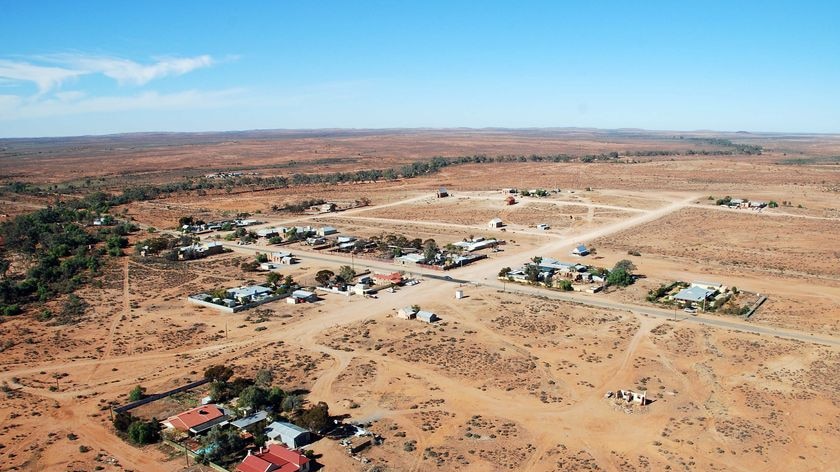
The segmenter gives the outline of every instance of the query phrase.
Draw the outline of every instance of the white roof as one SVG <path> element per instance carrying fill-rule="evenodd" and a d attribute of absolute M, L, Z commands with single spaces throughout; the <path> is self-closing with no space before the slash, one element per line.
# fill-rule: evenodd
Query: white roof
<path fill-rule="evenodd" d="M 252 296 L 271 292 L 271 289 L 263 286 L 257 285 L 251 286 L 244 286 L 242 287 L 229 289 L 233 297 L 241 297 Z"/>
<path fill-rule="evenodd" d="M 308 433 L 309 431 L 301 427 L 290 423 L 276 421 L 267 426 L 265 433 L 268 438 L 273 440 L 280 436 L 292 437 L 296 437 L 302 434 Z"/>
<path fill-rule="evenodd" d="M 232 426 L 242 429 L 257 423 L 264 420 L 268 417 L 268 412 L 264 410 L 260 410 L 252 414 L 234 421 L 230 422 Z"/>
<path fill-rule="evenodd" d="M 425 260 L 424 256 L 420 254 L 407 254 L 399 257 L 398 259 L 410 262 L 416 263 L 421 262 Z"/>
<path fill-rule="evenodd" d="M 314 294 L 314 293 L 304 290 L 295 290 L 292 294 L 293 297 L 298 298 L 309 298 L 315 295 Z"/>
<path fill-rule="evenodd" d="M 490 223 L 500 223 L 502 222 L 501 218 L 496 217 L 491 220 L 490 219 Z"/>

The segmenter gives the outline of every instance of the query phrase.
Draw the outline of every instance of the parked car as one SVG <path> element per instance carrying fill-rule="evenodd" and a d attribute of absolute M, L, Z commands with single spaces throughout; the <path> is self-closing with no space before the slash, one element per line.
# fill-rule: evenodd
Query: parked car
<path fill-rule="evenodd" d="M 690 307 L 686 307 L 685 309 L 684 307 L 684 312 L 692 314 L 696 314 L 697 312 L 696 308 Z"/>

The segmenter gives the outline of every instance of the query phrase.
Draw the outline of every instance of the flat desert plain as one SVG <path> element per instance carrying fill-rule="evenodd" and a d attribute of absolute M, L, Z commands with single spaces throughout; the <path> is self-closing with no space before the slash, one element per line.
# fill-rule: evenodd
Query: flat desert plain
<path fill-rule="evenodd" d="M 286 225 L 334 226 L 341 234 L 363 238 L 392 233 L 445 244 L 473 237 L 498 238 L 508 242 L 483 260 L 445 272 L 357 255 L 327 252 L 299 243 L 282 246 L 300 261 L 278 270 L 310 288 L 318 271 L 352 265 L 358 274 L 400 271 L 421 283 L 378 292 L 377 298 L 322 293 L 318 302 L 291 305 L 281 300 L 231 314 L 187 303 L 187 294 L 265 281 L 265 273 L 244 271 L 242 263 L 278 249 L 262 239 L 247 246 L 219 239 L 231 252 L 190 262 L 141 257 L 128 248 L 124 256 L 105 259 L 101 275 L 75 291 L 89 306 L 81 322 L 63 327 L 39 321 L 35 308 L 2 319 L 0 363 L 0 470 L 211 471 L 164 445 L 133 446 L 115 433 L 109 406 L 128 403 L 128 392 L 137 385 L 158 393 L 198 379 L 211 364 L 230 365 L 242 378 L 268 368 L 281 389 L 304 392 L 307 403 L 327 402 L 331 415 L 362 425 L 383 440 L 352 457 L 337 441 L 322 437 L 309 446 L 322 470 L 333 471 L 823 471 L 840 470 L 840 271 L 840 167 L 819 160 L 840 153 L 838 137 L 745 135 L 742 142 L 765 148 L 761 155 L 626 156 L 616 162 L 534 161 L 453 165 L 422 176 L 351 184 L 290 186 L 286 188 L 184 191 L 116 206 L 109 213 L 172 234 L 182 215 L 210 220 L 248 211 L 264 227 Z M 107 144 L 11 143 L 0 157 L 4 170 L 14 158 L 26 159 L 9 179 L 48 187 L 84 179 L 78 163 L 109 162 L 91 173 L 102 191 L 117 192 L 125 182 L 157 183 L 193 177 L 202 166 L 221 168 L 224 145 L 239 168 L 256 172 L 298 172 L 281 166 L 360 154 L 357 161 L 329 161 L 355 169 L 400 165 L 434 155 L 591 153 L 657 150 L 716 149 L 711 145 L 659 135 L 609 137 L 598 133 L 463 132 L 269 137 L 166 143 L 155 137 Z M 638 277 L 632 285 L 594 293 L 561 291 L 498 279 L 499 270 L 521 266 L 537 256 L 608 268 L 624 258 L 633 261 Z M 648 291 L 677 280 L 718 282 L 767 301 L 749 318 L 717 312 L 691 314 L 647 301 Z M 137 416 L 162 418 L 184 409 L 208 393 L 206 386 L 141 407 Z M 334 213 L 290 213 L 277 207 L 309 199 L 352 202 L 364 197 L 371 205 Z M 51 202 L 53 195 L 5 192 L 0 203 L 7 220 Z M 713 204 L 724 196 L 785 203 L 774 208 L 735 210 Z M 413 305 L 438 314 L 440 322 L 398 319 L 397 309 Z M 605 397 L 618 389 L 646 392 L 649 403 L 643 406 Z M 517 197 L 515 205 L 506 205 L 509 188 L 553 190 L 545 197 Z M 595 251 L 582 259 L 569 254 L 581 242 Z M 55 170 L 47 181 L 38 181 L 38 166 Z M 792 156 L 802 156 L 806 165 L 780 164 Z M 486 225 L 495 216 L 505 221 L 504 230 Z M 128 237 L 132 244 L 149 236 L 140 231 Z M 440 186 L 452 195 L 437 199 Z"/>

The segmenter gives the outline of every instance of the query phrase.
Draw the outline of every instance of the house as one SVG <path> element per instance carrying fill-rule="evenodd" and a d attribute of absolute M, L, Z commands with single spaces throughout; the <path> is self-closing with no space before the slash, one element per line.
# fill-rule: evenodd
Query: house
<path fill-rule="evenodd" d="M 373 278 L 376 284 L 380 285 L 384 285 L 389 284 L 398 285 L 402 283 L 403 279 L 402 275 L 398 272 L 387 274 L 374 274 Z"/>
<path fill-rule="evenodd" d="M 548 224 L 542 223 L 544 224 L 539 224 L 535 227 L 538 229 L 544 231 L 550 229 L 550 227 Z"/>
<path fill-rule="evenodd" d="M 186 411 L 171 417 L 161 423 L 166 428 L 173 428 L 177 430 L 197 434 L 202 433 L 217 425 L 225 424 L 228 418 L 224 410 L 214 404 L 207 404 Z"/>
<path fill-rule="evenodd" d="M 474 238 L 473 240 L 469 241 L 459 241 L 452 244 L 455 246 L 460 247 L 467 251 L 467 252 L 471 252 L 491 247 L 495 247 L 499 245 L 499 241 L 495 239 Z"/>
<path fill-rule="evenodd" d="M 276 444 L 269 444 L 266 448 L 262 447 L 256 452 L 249 451 L 242 463 L 237 466 L 236 471 L 239 472 L 308 472 L 310 469 L 310 460 L 305 456 L 282 445 Z"/>
<path fill-rule="evenodd" d="M 205 244 L 203 248 L 205 255 L 213 255 L 220 254 L 224 252 L 224 246 L 221 242 L 217 241 L 212 241 Z"/>
<path fill-rule="evenodd" d="M 257 236 L 265 238 L 271 238 L 277 236 L 281 236 L 283 233 L 283 228 L 275 227 L 269 228 L 263 228 L 256 231 Z"/>
<path fill-rule="evenodd" d="M 752 208 L 762 208 L 766 207 L 769 203 L 762 201 L 750 201 L 749 203 L 749 207 Z"/>
<path fill-rule="evenodd" d="M 230 424 L 238 429 L 253 432 L 261 430 L 268 417 L 268 412 L 263 409 L 242 418 L 230 422 Z"/>
<path fill-rule="evenodd" d="M 680 290 L 673 298 L 678 301 L 685 303 L 700 303 L 704 302 L 713 295 L 714 295 L 715 291 L 697 286 L 690 286 L 690 287 Z"/>
<path fill-rule="evenodd" d="M 316 231 L 317 235 L 323 237 L 329 235 L 335 234 L 338 232 L 336 228 L 329 226 L 325 226 L 320 228 Z"/>
<path fill-rule="evenodd" d="M 503 221 L 499 218 L 497 217 L 491 220 L 490 220 L 488 224 L 488 228 L 492 229 L 499 228 L 504 226 Z"/>
<path fill-rule="evenodd" d="M 367 285 L 363 283 L 356 283 L 352 288 L 352 293 L 356 294 L 357 295 L 365 295 L 369 290 Z"/>
<path fill-rule="evenodd" d="M 358 238 L 351 236 L 340 236 L 336 238 L 337 243 L 341 244 L 346 243 L 351 243 L 355 242 Z"/>
<path fill-rule="evenodd" d="M 305 290 L 296 290 L 291 293 L 291 298 L 293 298 L 298 302 L 315 302 L 318 300 L 316 294 Z"/>
<path fill-rule="evenodd" d="M 440 320 L 439 319 L 436 314 L 426 311 L 421 310 L 416 312 L 416 319 L 423 321 L 430 323 Z"/>
<path fill-rule="evenodd" d="M 418 311 L 412 307 L 408 306 L 409 307 L 404 307 L 399 309 L 397 313 L 397 317 L 403 319 L 409 320 L 410 319 L 414 319 Z"/>
<path fill-rule="evenodd" d="M 507 206 L 508 205 L 512 205 L 516 204 L 516 199 L 512 196 L 507 196 L 505 200 Z"/>
<path fill-rule="evenodd" d="M 436 194 L 437 198 L 441 198 L 448 197 L 449 195 L 448 191 L 444 187 L 440 187 L 437 191 Z"/>
<path fill-rule="evenodd" d="M 572 251 L 573 256 L 574 255 L 581 256 L 581 257 L 590 254 L 590 252 L 586 247 L 584 244 L 578 244 Z"/>
<path fill-rule="evenodd" d="M 722 291 L 726 288 L 723 284 L 714 282 L 695 281 L 690 284 L 691 287 L 699 287 L 711 291 L 717 292 Z"/>
<path fill-rule="evenodd" d="M 311 434 L 308 430 L 294 424 L 285 422 L 275 421 L 268 426 L 264 432 L 267 438 L 274 442 L 282 442 L 290 448 L 296 448 L 301 447 L 310 443 L 312 439 Z"/>
<path fill-rule="evenodd" d="M 258 285 L 254 285 L 252 286 L 244 286 L 227 290 L 226 294 L 228 299 L 236 300 L 241 304 L 246 304 L 272 295 L 272 289 Z"/>
<path fill-rule="evenodd" d="M 395 262 L 399 263 L 403 265 L 414 265 L 425 262 L 426 258 L 421 254 L 406 254 L 396 258 Z"/>

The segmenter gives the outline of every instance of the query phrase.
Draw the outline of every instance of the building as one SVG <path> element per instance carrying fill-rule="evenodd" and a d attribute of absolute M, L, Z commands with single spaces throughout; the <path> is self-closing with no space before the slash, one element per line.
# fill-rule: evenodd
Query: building
<path fill-rule="evenodd" d="M 499 218 L 498 217 L 489 221 L 488 226 L 488 228 L 493 229 L 499 228 L 504 226 L 504 225 L 503 221 Z"/>
<path fill-rule="evenodd" d="M 268 417 L 268 412 L 263 409 L 242 418 L 230 422 L 230 424 L 238 429 L 253 432 L 261 430 Z"/>
<path fill-rule="evenodd" d="M 311 433 L 306 429 L 291 423 L 275 421 L 268 426 L 264 432 L 270 441 L 283 443 L 290 448 L 297 448 L 308 444 L 312 441 Z"/>
<path fill-rule="evenodd" d="M 397 317 L 403 319 L 409 320 L 410 319 L 414 319 L 416 315 L 417 311 L 413 307 L 407 306 L 409 307 L 404 307 L 399 309 L 397 313 Z"/>
<path fill-rule="evenodd" d="M 703 303 L 715 294 L 715 291 L 697 286 L 691 286 L 681 290 L 673 297 L 676 300 L 685 304 L 698 303 Z"/>
<path fill-rule="evenodd" d="M 590 254 L 590 252 L 586 247 L 584 244 L 578 244 L 572 251 L 573 256 L 574 255 L 581 256 L 585 256 Z"/>
<path fill-rule="evenodd" d="M 416 312 L 416 318 L 419 320 L 427 322 L 427 323 L 431 323 L 439 320 L 436 314 L 426 311 L 421 310 Z"/>
<path fill-rule="evenodd" d="M 251 286 L 244 286 L 227 290 L 226 294 L 228 299 L 236 300 L 241 304 L 245 304 L 271 296 L 273 292 L 270 288 L 258 285 Z"/>
<path fill-rule="evenodd" d="M 214 426 L 227 423 L 228 416 L 223 409 L 214 404 L 207 404 L 192 409 L 171 417 L 161 423 L 166 428 L 173 428 L 180 431 L 198 434 L 205 432 Z"/>
<path fill-rule="evenodd" d="M 537 225 L 536 228 L 543 231 L 550 229 L 550 226 L 547 224 L 543 223 Z"/>
<path fill-rule="evenodd" d="M 336 228 L 329 226 L 325 226 L 320 228 L 316 231 L 317 235 L 323 237 L 329 235 L 335 234 L 338 232 Z"/>
<path fill-rule="evenodd" d="M 291 298 L 293 298 L 298 302 L 313 302 L 317 301 L 317 297 L 314 293 L 304 290 L 296 290 L 291 293 Z"/>
<path fill-rule="evenodd" d="M 506 201 L 506 205 L 512 205 L 516 204 L 516 199 L 512 196 L 507 196 L 505 200 Z"/>
<path fill-rule="evenodd" d="M 413 253 L 415 254 L 406 254 L 395 258 L 395 262 L 399 263 L 403 265 L 414 265 L 425 262 L 426 258 L 421 254 Z"/>
<path fill-rule="evenodd" d="M 276 262 L 265 262 L 260 264 L 260 269 L 265 271 L 269 271 L 278 269 L 280 268 L 280 264 Z"/>
<path fill-rule="evenodd" d="M 256 452 L 249 451 L 242 463 L 237 466 L 236 471 L 239 472 L 308 472 L 310 469 L 310 460 L 305 456 L 284 446 L 276 444 L 269 444 L 266 448 L 261 448 Z"/>
<path fill-rule="evenodd" d="M 724 291 L 726 287 L 723 284 L 714 282 L 695 281 L 690 284 L 691 287 L 699 287 L 713 292 Z"/>
<path fill-rule="evenodd" d="M 352 454 L 358 453 L 363 450 L 372 445 L 372 438 L 369 436 L 353 436 L 347 443 L 347 450 Z"/>
<path fill-rule="evenodd" d="M 448 191 L 444 187 L 440 187 L 436 193 L 437 198 L 441 198 L 448 197 L 449 195 Z"/>
<path fill-rule="evenodd" d="M 402 274 L 398 272 L 387 274 L 374 274 L 373 277 L 374 280 L 377 285 L 388 285 L 386 284 L 400 285 L 403 280 Z"/>
<path fill-rule="evenodd" d="M 453 245 L 459 247 L 463 248 L 466 252 L 471 252 L 487 248 L 494 247 L 498 246 L 501 242 L 493 238 L 489 239 L 480 238 L 476 238 L 470 241 L 460 241 L 453 243 Z"/>

